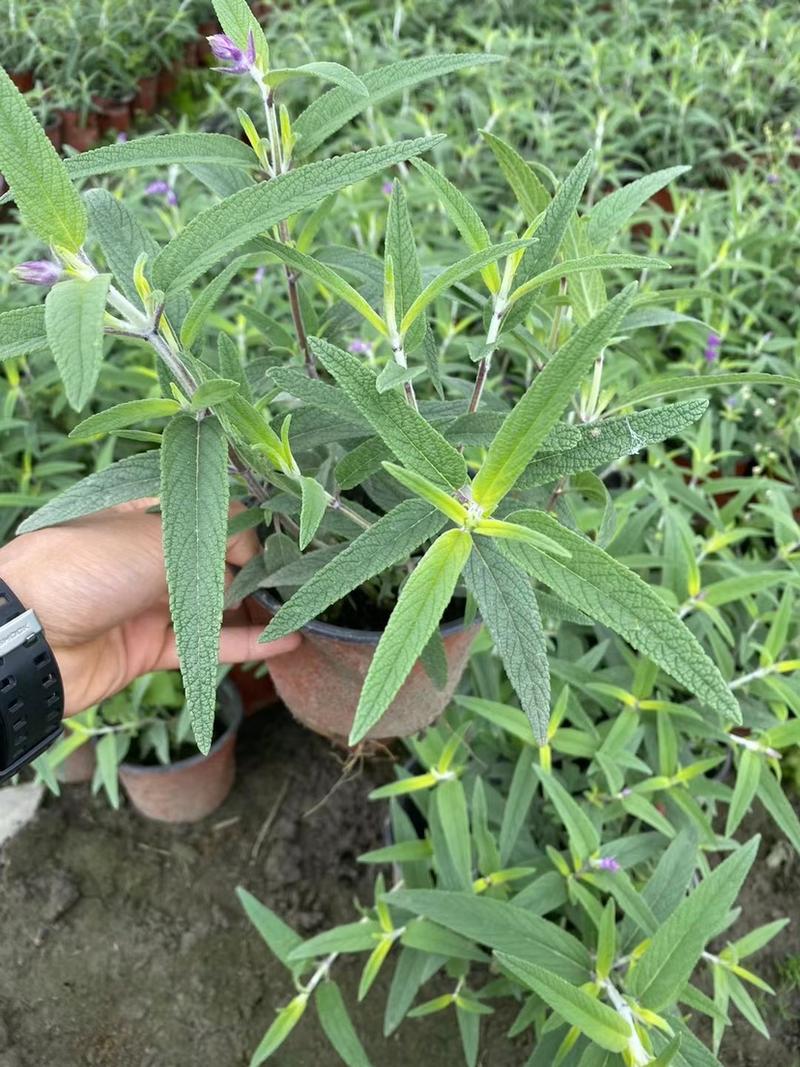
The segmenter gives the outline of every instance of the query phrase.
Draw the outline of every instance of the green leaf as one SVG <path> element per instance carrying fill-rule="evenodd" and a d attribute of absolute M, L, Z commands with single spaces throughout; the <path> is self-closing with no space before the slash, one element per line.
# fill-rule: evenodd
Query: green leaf
<path fill-rule="evenodd" d="M 591 244 L 598 249 L 607 247 L 611 239 L 624 225 L 640 206 L 661 189 L 668 185 L 676 178 L 690 170 L 690 166 L 676 166 L 649 174 L 616 190 L 603 198 L 593 207 L 588 217 L 587 235 Z"/>
<path fill-rule="evenodd" d="M 69 438 L 86 439 L 99 434 L 106 434 L 133 425 L 138 422 L 172 415 L 181 410 L 180 404 L 173 400 L 157 398 L 125 402 L 91 416 L 84 420 L 70 432 Z"/>
<path fill-rule="evenodd" d="M 627 1048 L 632 1032 L 630 1025 L 612 1009 L 562 978 L 516 955 L 496 951 L 495 956 L 503 967 L 512 973 L 519 981 L 532 990 L 569 1025 L 574 1026 L 595 1043 L 612 1052 L 621 1052 Z"/>
<path fill-rule="evenodd" d="M 466 464 L 459 452 L 450 444 L 396 392 L 377 393 L 374 373 L 354 356 L 318 338 L 311 337 L 308 342 L 315 355 L 402 463 L 426 477 L 429 481 L 458 490 L 467 482 Z"/>
<path fill-rule="evenodd" d="M 159 459 L 158 449 L 125 458 L 67 488 L 23 521 L 17 529 L 17 534 L 24 534 L 82 517 L 128 501 L 157 496 L 160 490 Z"/>
<path fill-rule="evenodd" d="M 401 335 L 405 336 L 425 310 L 438 296 L 451 286 L 482 270 L 489 264 L 523 248 L 529 248 L 536 240 L 524 238 L 505 241 L 473 254 L 449 266 L 435 277 L 415 299 L 403 316 L 399 328 Z"/>
<path fill-rule="evenodd" d="M 509 519 L 531 527 L 557 541 L 571 552 L 570 560 L 550 558 L 521 544 L 508 543 L 507 550 L 530 574 L 550 587 L 558 596 L 616 632 L 719 714 L 734 721 L 741 721 L 738 703 L 713 661 L 705 653 L 697 640 L 652 587 L 601 549 L 578 534 L 570 532 L 543 512 L 525 511 L 513 513 Z"/>
<path fill-rule="evenodd" d="M 213 133 L 170 133 L 161 135 L 140 137 L 123 143 L 115 143 L 73 156 L 63 162 L 71 179 L 79 179 L 134 168 L 165 167 L 176 164 L 200 164 L 253 169 L 257 166 L 257 160 L 251 148 L 240 140 L 228 135 Z"/>
<path fill-rule="evenodd" d="M 43 243 L 63 248 L 74 253 L 79 251 L 86 237 L 87 221 L 84 206 L 53 146 L 36 120 L 23 97 L 4 70 L 0 67 L 0 171 L 4 174 L 25 224 Z"/>
<path fill-rule="evenodd" d="M 576 260 L 562 261 L 530 278 L 511 293 L 508 302 L 509 307 L 513 307 L 520 299 L 549 283 L 574 274 L 586 271 L 608 269 L 669 269 L 669 262 L 653 257 L 624 254 L 615 254 L 607 253 L 592 255 Z"/>
<path fill-rule="evenodd" d="M 97 764 L 97 773 L 111 805 L 115 809 L 119 809 L 119 789 L 118 768 L 119 762 L 117 742 L 117 736 L 113 733 L 108 733 L 98 741 L 95 751 Z"/>
<path fill-rule="evenodd" d="M 349 740 L 350 745 L 358 743 L 381 718 L 410 672 L 449 603 L 472 546 L 472 539 L 465 530 L 455 529 L 441 534 L 426 553 L 402 588 L 396 605 L 376 649 L 363 686 Z"/>
<path fill-rule="evenodd" d="M 341 420 L 353 424 L 354 428 L 371 434 L 371 425 L 343 391 L 318 379 L 312 379 L 299 367 L 280 366 L 268 369 L 267 376 L 282 390 L 312 406 L 336 416 Z"/>
<path fill-rule="evenodd" d="M 744 817 L 749 811 L 758 787 L 762 772 L 763 758 L 750 749 L 742 749 L 736 774 L 736 782 L 727 815 L 725 831 L 725 837 L 732 837 Z"/>
<path fill-rule="evenodd" d="M 248 917 L 276 958 L 287 967 L 292 967 L 288 957 L 293 950 L 302 944 L 302 938 L 273 912 L 240 885 L 236 890 L 237 896 Z"/>
<path fill-rule="evenodd" d="M 777 825 L 787 837 L 796 851 L 800 854 L 800 820 L 777 779 L 771 771 L 765 769 L 761 774 L 757 791 L 758 798 L 767 810 Z"/>
<path fill-rule="evenodd" d="M 620 410 L 642 401 L 689 392 L 704 391 L 711 388 L 742 387 L 749 384 L 762 384 L 771 386 L 776 389 L 785 388 L 800 390 L 800 378 L 759 372 L 744 372 L 732 373 L 724 372 L 686 376 L 669 376 L 653 379 L 627 392 L 623 400 L 609 411 Z"/>
<path fill-rule="evenodd" d="M 321 983 L 315 991 L 315 1002 L 320 1023 L 331 1044 L 347 1067 L 372 1067 L 350 1019 L 341 992 L 335 982 L 328 980 Z"/>
<path fill-rule="evenodd" d="M 212 0 L 215 12 L 224 32 L 239 48 L 243 53 L 247 51 L 250 33 L 253 38 L 258 66 L 265 72 L 269 70 L 269 47 L 263 30 L 246 0 Z"/>
<path fill-rule="evenodd" d="M 171 612 L 188 707 L 198 748 L 206 754 L 212 743 L 215 708 L 219 636 L 222 620 L 229 493 L 227 468 L 228 446 L 220 425 L 215 419 L 198 420 L 182 415 L 174 417 L 164 433 L 161 451 L 161 501 L 164 554 Z"/>
<path fill-rule="evenodd" d="M 99 243 L 108 268 L 127 299 L 139 307 L 141 302 L 133 281 L 134 268 L 141 253 L 146 253 L 151 263 L 160 250 L 158 244 L 148 231 L 142 226 L 137 217 L 123 202 L 105 189 L 95 188 L 83 193 L 88 212 L 90 233 Z M 82 159 L 83 155 L 72 158 Z"/>
<path fill-rule="evenodd" d="M 588 951 L 579 940 L 557 925 L 526 910 L 502 901 L 470 893 L 440 890 L 401 890 L 388 894 L 385 898 L 391 905 L 428 918 L 480 944 L 501 952 L 511 952 L 556 974 L 568 981 L 582 983 L 590 978 L 591 961 Z"/>
<path fill-rule="evenodd" d="M 414 471 L 403 468 L 385 461 L 382 465 L 387 472 L 401 484 L 412 492 L 431 503 L 455 523 L 463 526 L 467 518 L 467 510 L 455 498 Z"/>
<path fill-rule="evenodd" d="M 412 164 L 423 176 L 436 192 L 448 215 L 463 239 L 473 252 L 480 252 L 490 247 L 491 241 L 487 230 L 473 206 L 460 190 L 435 168 L 418 158 L 412 160 Z M 491 263 L 482 269 L 481 273 L 485 283 L 491 292 L 497 292 L 501 283 L 500 273 L 496 263 Z"/>
<path fill-rule="evenodd" d="M 269 261 L 271 257 L 256 253 L 238 257 L 225 267 L 203 290 L 191 305 L 184 319 L 180 333 L 181 346 L 190 348 L 202 331 L 202 327 L 227 288 L 234 276 L 241 271 L 253 267 L 258 267 Z"/>
<path fill-rule="evenodd" d="M 469 940 L 438 924 L 424 918 L 418 918 L 406 925 L 405 931 L 401 937 L 401 945 L 424 951 L 432 955 L 470 960 L 477 962 L 487 962 L 487 956 Z"/>
<path fill-rule="evenodd" d="M 623 456 L 636 454 L 648 445 L 675 436 L 702 416 L 708 407 L 705 397 L 602 420 L 579 427 L 580 439 L 574 447 L 554 455 L 533 460 L 519 479 L 518 486 L 523 489 L 547 484 L 565 476 L 604 466 Z"/>
<path fill-rule="evenodd" d="M 718 931 L 734 902 L 756 855 L 760 839 L 756 837 L 736 851 L 713 870 L 660 927 L 630 975 L 630 989 L 643 1005 L 656 1012 L 663 1010 L 675 1001 L 690 977 L 708 940 Z"/>
<path fill-rule="evenodd" d="M 528 222 L 532 223 L 547 207 L 550 201 L 550 195 L 531 168 L 511 146 L 486 130 L 480 130 L 481 136 L 491 149 L 506 179 L 511 187 Z"/>
<path fill-rule="evenodd" d="M 320 62 L 310 62 L 294 68 L 274 68 L 263 78 L 266 85 L 276 87 L 290 80 L 305 77 L 311 77 L 336 84 L 357 95 L 365 97 L 369 97 L 369 91 L 363 81 L 353 71 L 339 63 L 324 61 Z"/>
<path fill-rule="evenodd" d="M 162 250 L 153 265 L 153 279 L 156 287 L 165 291 L 186 288 L 223 256 L 283 220 L 318 203 L 334 191 L 362 180 L 433 147 L 441 138 L 419 138 L 318 161 L 240 191 L 200 213 Z"/>
<path fill-rule="evenodd" d="M 225 378 L 212 378 L 200 384 L 192 395 L 191 402 L 191 412 L 200 412 L 207 408 L 220 404 L 239 393 L 241 387 L 238 381 Z"/>
<path fill-rule="evenodd" d="M 20 308 L 0 313 L 0 361 L 19 356 L 24 356 L 48 347 L 45 325 L 45 314 L 43 304 Z"/>
<path fill-rule="evenodd" d="M 295 631 L 364 582 L 399 562 L 407 559 L 417 548 L 441 529 L 443 522 L 441 515 L 427 503 L 416 499 L 405 501 L 389 512 L 358 536 L 329 563 L 318 571 L 279 610 L 262 635 L 261 640 L 268 641 Z"/>
<path fill-rule="evenodd" d="M 488 512 L 492 511 L 513 486 L 562 414 L 570 399 L 597 357 L 613 336 L 634 297 L 636 287 L 632 285 L 612 299 L 595 318 L 574 333 L 539 374 L 505 421 L 491 444 L 483 464 L 473 482 L 472 490 L 474 499 Z"/>
<path fill-rule="evenodd" d="M 535 595 L 529 578 L 488 539 L 479 536 L 474 539 L 473 550 L 465 570 L 466 585 L 476 600 L 481 616 L 491 634 L 510 681 L 530 722 L 537 743 L 545 744 L 550 711 L 550 682 L 545 640 Z"/>
<path fill-rule="evenodd" d="M 568 558 L 568 552 L 554 541 L 521 525 L 501 520 L 491 519 L 482 519 L 473 527 L 476 533 L 485 535 L 489 538 L 522 541 L 539 550 L 548 552 L 554 555 Z"/>
<path fill-rule="evenodd" d="M 323 487 L 314 478 L 306 477 L 299 478 L 302 496 L 300 527 L 298 542 L 301 551 L 306 548 L 314 536 L 325 514 L 327 507 L 327 495 Z"/>
<path fill-rule="evenodd" d="M 369 951 L 374 947 L 381 932 L 380 924 L 371 920 L 362 920 L 337 926 L 313 937 L 293 949 L 289 956 L 289 963 L 294 964 L 304 960 L 327 955 L 334 952 L 356 952 Z"/>
<path fill-rule="evenodd" d="M 597 830 L 582 808 L 557 777 L 534 764 L 534 770 L 545 794 L 553 805 L 567 833 L 572 851 L 579 860 L 584 861 L 600 849 L 600 840 Z"/>
<path fill-rule="evenodd" d="M 609 899 L 604 907 L 602 920 L 598 932 L 596 960 L 596 972 L 599 980 L 604 982 L 608 979 L 615 959 L 616 949 L 616 908 L 613 900 Z"/>
<path fill-rule="evenodd" d="M 469 890 L 472 880 L 471 839 L 469 829 L 469 819 L 463 785 L 456 778 L 439 784 L 433 794 L 440 824 L 445 831 L 441 845 L 448 857 L 448 865 L 454 876 L 451 888 Z M 436 863 L 441 863 L 442 859 L 434 841 Z"/>
<path fill-rule="evenodd" d="M 306 1008 L 309 994 L 301 993 L 296 995 L 290 1003 L 280 1011 L 255 1051 L 250 1061 L 250 1067 L 258 1067 L 278 1049 L 288 1037 L 302 1017 Z"/>
<path fill-rule="evenodd" d="M 474 54 L 463 53 L 425 56 L 394 63 L 363 75 L 361 79 L 369 94 L 366 98 L 359 92 L 340 87 L 330 90 L 308 107 L 293 124 L 294 132 L 298 139 L 296 153 L 301 156 L 309 155 L 333 134 L 353 118 L 365 110 L 424 81 L 450 73 L 458 69 L 502 61 L 503 57 L 482 53 Z"/>
<path fill-rule="evenodd" d="M 48 341 L 63 381 L 68 403 L 79 412 L 91 397 L 101 368 L 103 355 L 103 326 L 106 302 L 111 276 L 106 274 L 96 276 L 88 280 L 72 279 L 60 282 L 49 291 L 45 303 L 45 322 Z"/>
<path fill-rule="evenodd" d="M 400 182 L 396 180 L 393 185 L 386 225 L 385 242 L 385 256 L 391 258 L 394 278 L 394 302 L 396 321 L 401 321 L 423 289 L 422 275 L 418 259 L 416 245 L 405 193 Z M 424 322 L 420 319 L 405 337 L 405 347 L 409 352 L 421 343 L 425 330 Z"/>
<path fill-rule="evenodd" d="M 593 153 L 589 150 L 559 186 L 552 199 L 548 204 L 535 231 L 537 243 L 525 253 L 519 267 L 519 272 L 522 278 L 526 280 L 548 269 L 553 262 L 560 249 L 569 225 L 574 217 L 585 187 L 594 164 Z"/>

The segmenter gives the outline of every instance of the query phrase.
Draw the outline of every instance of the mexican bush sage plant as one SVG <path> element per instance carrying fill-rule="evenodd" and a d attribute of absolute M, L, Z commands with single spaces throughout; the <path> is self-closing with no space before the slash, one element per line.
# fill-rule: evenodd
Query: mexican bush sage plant
<path fill-rule="evenodd" d="M 334 63 L 312 63 L 293 69 L 272 67 L 264 33 L 243 0 L 218 0 L 215 6 L 225 34 L 210 42 L 227 74 L 250 80 L 263 108 L 262 128 L 244 111 L 239 116 L 249 144 L 216 134 L 174 134 L 115 144 L 60 162 L 8 77 L 0 79 L 0 162 L 25 225 L 51 249 L 53 265 L 24 264 L 21 276 L 53 284 L 44 303 L 0 316 L 0 352 L 4 359 L 50 349 L 72 408 L 82 410 L 92 398 L 109 337 L 145 343 L 156 355 L 163 395 L 124 403 L 85 418 L 72 436 L 114 433 L 153 419 L 167 419 L 158 448 L 122 460 L 46 504 L 20 527 L 28 531 L 129 499 L 160 496 L 171 608 L 189 707 L 201 751 L 211 744 L 231 484 L 255 501 L 254 520 L 272 518 L 281 543 L 292 532 L 310 575 L 288 599 L 264 632 L 265 641 L 297 629 L 357 589 L 388 573 L 396 601 L 364 683 L 349 742 L 359 743 L 386 711 L 418 658 L 434 643 L 441 615 L 464 586 L 488 627 L 537 741 L 545 742 L 551 694 L 537 591 L 542 586 L 568 611 L 578 610 L 620 634 L 716 715 L 737 722 L 739 707 L 723 676 L 689 629 L 644 581 L 551 513 L 562 480 L 675 434 L 701 416 L 705 401 L 695 400 L 603 417 L 602 368 L 647 296 L 631 284 L 609 298 L 603 274 L 664 264 L 606 250 L 613 235 L 647 196 L 680 173 L 680 167 L 637 181 L 596 204 L 587 216 L 578 211 L 593 161 L 588 153 L 551 193 L 509 145 L 485 135 L 526 221 L 521 231 L 494 243 L 466 196 L 420 157 L 439 143 L 437 136 L 395 143 L 309 163 L 305 159 L 349 119 L 397 90 L 494 56 L 431 56 L 360 76 Z M 404 179 L 391 187 L 380 285 L 357 287 L 310 249 L 337 190 L 411 162 L 415 181 L 427 182 L 466 245 L 465 255 L 427 280 L 420 268 Z M 238 271 L 283 264 L 297 359 L 280 361 L 256 384 L 228 331 L 219 332 L 216 356 L 205 348 L 211 313 Z M 185 166 L 221 197 L 160 248 L 127 207 L 104 188 L 77 189 L 77 181 L 154 163 Z M 468 292 L 484 331 L 466 376 L 445 374 L 429 318 L 439 297 Z M 308 297 L 300 278 L 352 309 L 372 336 L 376 357 L 359 355 L 306 328 Z M 493 389 L 492 362 L 501 347 L 527 337 L 544 310 L 550 319 L 549 337 L 532 348 L 532 379 L 525 389 Z M 281 85 L 304 76 L 335 84 L 295 119 L 280 102 Z M 296 239 L 290 227 L 310 208 L 314 214 Z M 582 388 L 578 417 L 563 417 Z"/>

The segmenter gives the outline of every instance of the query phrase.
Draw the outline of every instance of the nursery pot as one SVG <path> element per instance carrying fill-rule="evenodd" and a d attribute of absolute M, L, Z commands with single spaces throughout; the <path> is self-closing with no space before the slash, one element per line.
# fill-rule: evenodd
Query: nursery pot
<path fill-rule="evenodd" d="M 302 628 L 303 641 L 296 649 L 270 661 L 270 675 L 280 698 L 298 721 L 320 734 L 336 740 L 347 739 L 353 722 L 361 689 L 382 632 L 354 630 L 314 620 Z M 438 690 L 418 661 L 382 718 L 366 736 L 371 740 L 412 735 L 433 723 L 444 711 L 451 699 L 467 665 L 469 650 L 479 628 L 479 622 L 468 626 L 461 622 L 452 622 L 441 627 L 448 667 L 448 678 L 444 689 Z M 273 616 L 281 603 L 261 589 L 252 595 Z"/>
<path fill-rule="evenodd" d="M 212 745 L 206 756 L 200 754 L 166 765 L 145 766 L 126 762 L 120 765 L 119 777 L 133 806 L 146 817 L 163 822 L 176 823 L 196 822 L 214 812 L 223 802 L 231 790 L 235 775 L 235 745 L 237 733 L 243 717 L 241 702 L 234 686 L 227 680 L 221 684 L 218 693 L 220 702 L 219 717 L 226 730 Z"/>
<path fill-rule="evenodd" d="M 69 145 L 78 151 L 85 151 L 94 147 L 99 139 L 99 127 L 97 115 L 93 113 L 87 114 L 85 123 L 81 122 L 81 114 L 77 110 L 65 109 L 62 113 L 62 139 L 64 143 Z"/>
<path fill-rule="evenodd" d="M 158 76 L 158 89 L 159 99 L 163 100 L 170 97 L 175 91 L 177 87 L 177 80 L 178 66 L 176 62 L 173 66 L 162 69 Z"/>
<path fill-rule="evenodd" d="M 113 130 L 119 133 L 129 131 L 131 123 L 131 106 L 132 96 L 125 99 L 117 99 L 101 97 L 96 97 L 94 102 L 98 110 L 98 117 L 100 133 L 105 134 Z"/>
<path fill-rule="evenodd" d="M 45 128 L 45 134 L 58 151 L 62 145 L 62 123 L 60 118 L 54 118 Z"/>
<path fill-rule="evenodd" d="M 96 764 L 95 744 L 91 743 L 85 743 L 67 756 L 57 767 L 55 773 L 59 782 L 66 784 L 86 783 L 92 780 Z"/>
<path fill-rule="evenodd" d="M 25 93 L 29 91 L 33 88 L 34 82 L 33 73 L 30 71 L 10 71 L 9 77 L 20 92 Z"/>
<path fill-rule="evenodd" d="M 141 78 L 138 83 L 137 91 L 134 97 L 132 106 L 134 111 L 139 111 L 149 115 L 155 113 L 158 102 L 158 74 L 153 74 Z"/>

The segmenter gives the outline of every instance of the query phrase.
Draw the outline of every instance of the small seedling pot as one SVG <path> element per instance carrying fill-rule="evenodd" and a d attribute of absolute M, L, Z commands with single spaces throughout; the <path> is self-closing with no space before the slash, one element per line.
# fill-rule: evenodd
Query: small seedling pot
<path fill-rule="evenodd" d="M 88 114 L 84 123 L 79 112 L 75 110 L 67 109 L 61 112 L 62 124 L 62 141 L 81 153 L 96 146 L 100 136 L 99 124 L 96 114 L 92 113 Z"/>
<path fill-rule="evenodd" d="M 134 112 L 141 112 L 150 115 L 155 113 L 158 103 L 158 74 L 153 74 L 140 78 L 138 84 L 137 89 L 132 106 Z"/>
<path fill-rule="evenodd" d="M 355 715 L 362 687 L 382 632 L 354 630 L 314 620 L 302 628 L 303 641 L 296 649 L 270 661 L 270 675 L 280 698 L 297 720 L 319 734 L 340 742 L 348 737 Z M 468 626 L 461 622 L 453 622 L 440 627 L 448 666 L 447 683 L 439 690 L 418 661 L 382 718 L 367 735 L 367 739 L 378 740 L 412 735 L 432 724 L 443 712 L 451 700 L 466 667 L 470 648 L 479 628 L 479 622 Z M 273 616 L 281 604 L 262 589 L 252 596 Z"/>
<path fill-rule="evenodd" d="M 100 133 L 104 135 L 112 131 L 126 133 L 130 130 L 131 122 L 131 105 L 133 98 L 132 96 L 124 100 L 100 97 L 96 97 L 94 102 L 98 110 L 98 117 Z"/>
<path fill-rule="evenodd" d="M 208 754 L 204 756 L 200 754 L 167 765 L 145 766 L 126 762 L 120 765 L 119 777 L 132 804 L 143 815 L 154 820 L 171 823 L 189 823 L 199 821 L 214 812 L 228 796 L 235 778 L 235 745 L 237 733 L 243 717 L 242 705 L 235 687 L 226 679 L 219 689 L 219 718 L 225 727 L 224 733 L 214 742 Z"/>

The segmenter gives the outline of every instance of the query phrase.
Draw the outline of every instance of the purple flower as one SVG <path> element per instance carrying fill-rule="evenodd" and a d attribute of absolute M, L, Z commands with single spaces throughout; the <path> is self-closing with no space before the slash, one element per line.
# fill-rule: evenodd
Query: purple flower
<path fill-rule="evenodd" d="M 217 71 L 230 74 L 241 75 L 250 73 L 254 67 L 256 58 L 254 38 L 252 30 L 248 34 L 248 42 L 247 51 L 243 52 L 226 34 L 215 34 L 207 38 L 213 54 L 217 59 L 230 64 L 229 66 L 211 68 Z"/>
<path fill-rule="evenodd" d="M 118 143 L 126 143 L 128 140 L 128 136 L 126 132 L 122 131 L 117 134 L 116 141 Z"/>
<path fill-rule="evenodd" d="M 704 353 L 705 360 L 710 363 L 714 362 L 719 358 L 722 339 L 716 333 L 710 333 L 707 339 L 706 346 Z"/>
<path fill-rule="evenodd" d="M 61 279 L 63 272 L 61 266 L 51 261 L 45 260 L 26 261 L 13 268 L 14 275 L 23 282 L 44 286 L 52 286 Z"/>
<path fill-rule="evenodd" d="M 393 192 L 393 182 L 386 180 L 382 185 L 382 192 L 387 196 L 391 196 Z"/>
<path fill-rule="evenodd" d="M 775 185 L 779 183 L 780 179 L 779 175 L 773 172 L 767 173 L 766 179 L 767 183 L 771 185 Z"/>
<path fill-rule="evenodd" d="M 348 351 L 354 354 L 363 355 L 371 354 L 372 349 L 371 343 L 361 338 L 355 338 L 348 346 Z"/>
<path fill-rule="evenodd" d="M 164 196 L 168 205 L 174 207 L 179 203 L 174 189 L 165 181 L 161 180 L 157 180 L 150 183 L 144 191 L 145 195 L 152 196 Z"/>
<path fill-rule="evenodd" d="M 594 862 L 594 867 L 599 870 L 611 873 L 616 873 L 621 870 L 621 866 L 615 858 L 611 857 L 603 857 Z"/>
<path fill-rule="evenodd" d="M 255 270 L 254 277 L 254 282 L 257 286 L 261 286 L 265 278 L 266 274 L 266 268 L 262 265 Z"/>

